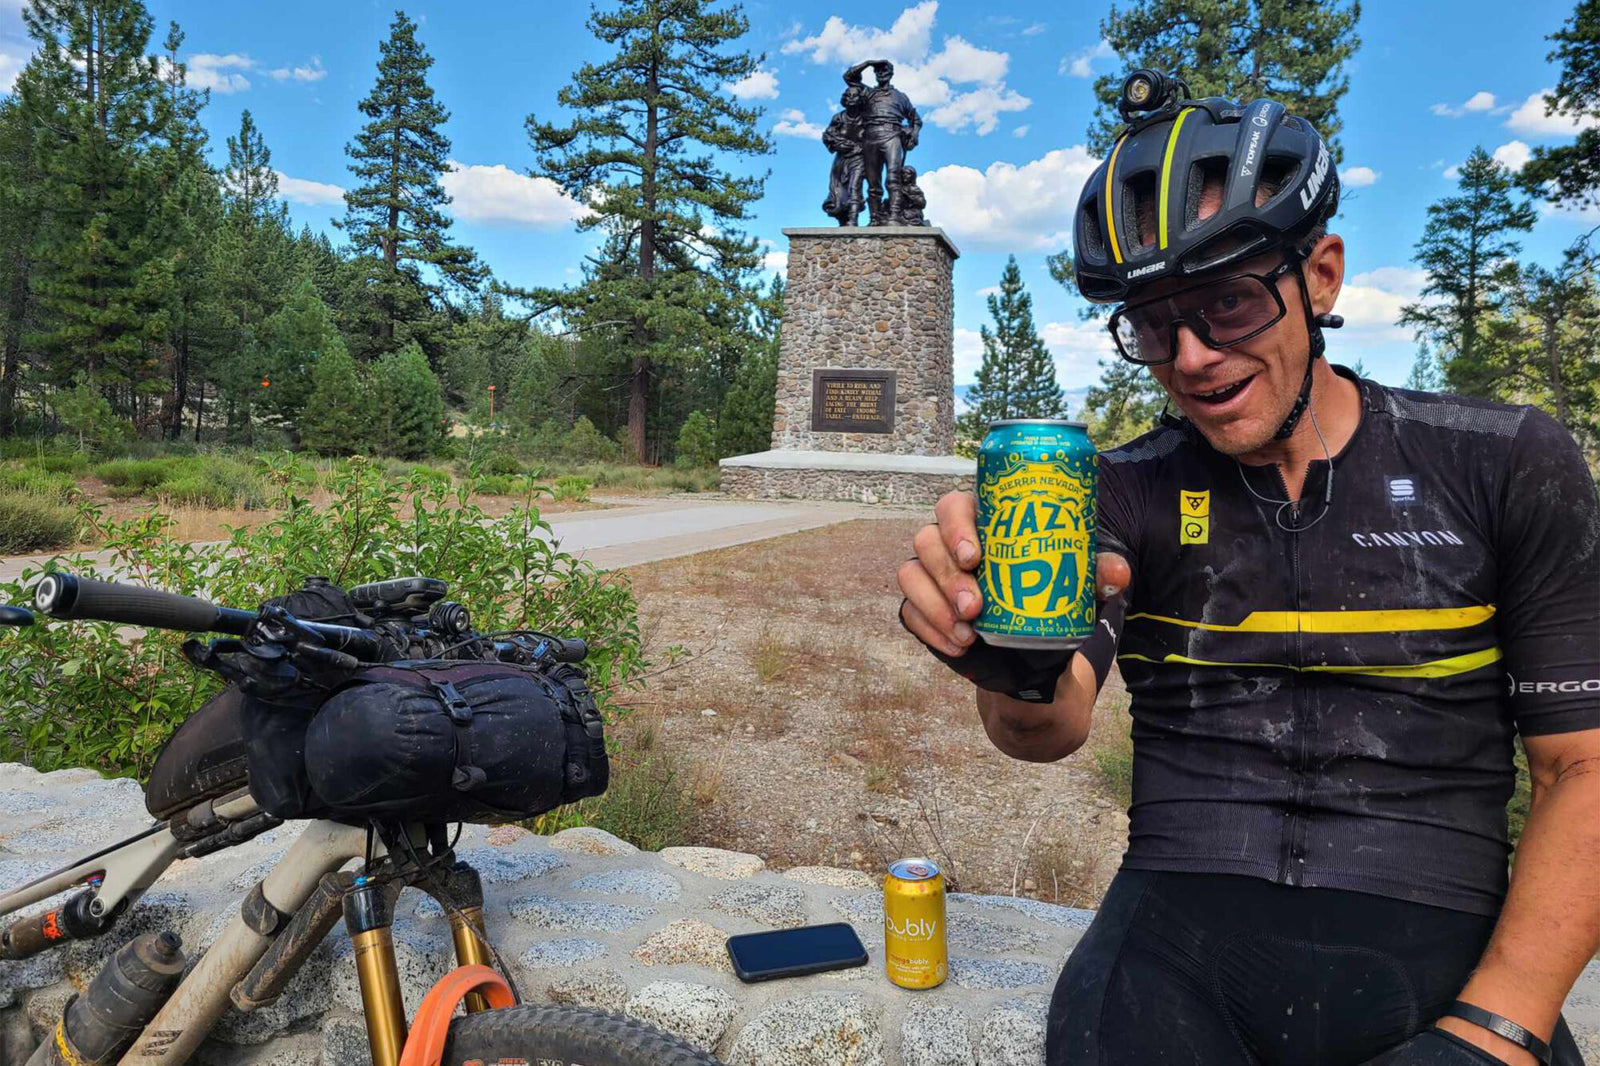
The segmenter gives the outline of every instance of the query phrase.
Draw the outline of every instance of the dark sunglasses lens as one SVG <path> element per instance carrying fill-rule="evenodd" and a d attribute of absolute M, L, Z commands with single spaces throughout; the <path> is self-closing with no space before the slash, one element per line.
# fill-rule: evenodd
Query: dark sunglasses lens
<path fill-rule="evenodd" d="M 1174 295 L 1173 301 L 1185 320 L 1200 320 L 1206 324 L 1212 346 L 1224 346 L 1260 331 L 1283 315 L 1283 307 L 1275 292 L 1261 279 L 1253 277 L 1240 277 Z"/>

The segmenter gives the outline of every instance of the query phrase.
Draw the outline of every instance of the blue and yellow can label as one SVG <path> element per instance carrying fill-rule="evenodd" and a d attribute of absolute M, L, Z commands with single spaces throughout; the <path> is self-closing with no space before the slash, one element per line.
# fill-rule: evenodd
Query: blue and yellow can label
<path fill-rule="evenodd" d="M 984 557 L 978 575 L 985 606 L 974 625 L 988 643 L 1026 647 L 1075 647 L 1092 633 L 1095 623 L 1096 484 L 1099 458 L 1080 425 L 1056 421 L 1012 420 L 994 424 L 980 449 L 977 484 L 979 533 Z"/>

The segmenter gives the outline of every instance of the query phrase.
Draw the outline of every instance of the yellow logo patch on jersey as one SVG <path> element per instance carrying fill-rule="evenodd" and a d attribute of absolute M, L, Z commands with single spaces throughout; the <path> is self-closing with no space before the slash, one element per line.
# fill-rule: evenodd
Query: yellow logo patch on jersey
<path fill-rule="evenodd" d="M 1179 510 L 1180 514 L 1180 544 L 1207 544 L 1209 540 L 1209 510 L 1210 490 L 1198 491 L 1180 490 Z"/>

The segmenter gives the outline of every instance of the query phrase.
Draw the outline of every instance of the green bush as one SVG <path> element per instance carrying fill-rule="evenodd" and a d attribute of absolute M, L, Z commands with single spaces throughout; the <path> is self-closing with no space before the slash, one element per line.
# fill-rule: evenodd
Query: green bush
<path fill-rule="evenodd" d="M 67 453 L 45 453 L 28 459 L 24 465 L 35 467 L 53 473 L 84 474 L 91 465 L 91 459 L 87 454 L 80 452 L 69 452 Z"/>
<path fill-rule="evenodd" d="M 483 475 L 472 481 L 473 492 L 480 495 L 499 496 L 517 496 L 526 495 L 532 485 L 526 477 L 505 475 Z"/>
<path fill-rule="evenodd" d="M 77 539 L 79 516 L 77 509 L 35 493 L 0 490 L 0 555 L 20 554 L 55 549 L 70 545 Z M 8 598 L 0 596 L 0 602 L 24 603 L 31 600 L 20 591 Z"/>
<path fill-rule="evenodd" d="M 216 489 L 210 499 L 219 499 L 224 502 L 212 504 L 218 507 L 241 507 L 248 510 L 263 509 L 269 504 L 272 495 L 260 469 L 255 465 L 224 456 L 212 456 L 200 462 L 197 475 L 181 475 L 182 481 L 198 475 Z M 176 479 L 169 479 L 157 488 L 159 494 L 171 494 L 171 487 Z"/>
<path fill-rule="evenodd" d="M 555 500 L 566 502 L 588 502 L 591 483 L 588 478 L 574 475 L 563 475 L 556 478 L 551 490 L 552 495 Z"/>
<path fill-rule="evenodd" d="M 690 413 L 681 428 L 676 445 L 676 462 L 678 466 L 689 467 L 707 466 L 718 459 L 715 429 L 710 420 L 703 412 L 697 410 Z"/>
<path fill-rule="evenodd" d="M 108 486 L 128 490 L 128 494 L 142 494 L 153 489 L 163 481 L 174 475 L 181 476 L 180 471 L 187 461 L 180 458 L 166 459 L 120 459 L 98 464 L 93 469 L 94 475 Z"/>
<path fill-rule="evenodd" d="M 698 817 L 692 788 L 688 788 L 676 759 L 663 749 L 657 749 L 639 758 L 626 761 L 614 760 L 609 789 L 603 794 L 548 813 L 524 823 L 535 832 L 547 835 L 575 826 L 591 826 L 604 830 L 645 850 L 654 851 L 686 843 Z"/>
<path fill-rule="evenodd" d="M 619 458 L 621 450 L 618 445 L 601 434 L 587 417 L 580 416 L 565 436 L 561 450 L 564 457 L 580 462 L 597 461 L 615 461 Z"/>
<path fill-rule="evenodd" d="M 164 481 L 153 491 L 159 499 L 171 503 L 221 509 L 235 506 L 237 499 L 236 493 L 224 486 L 212 481 L 199 473 L 178 476 Z"/>
<path fill-rule="evenodd" d="M 624 713 L 617 701 L 645 672 L 635 601 L 627 587 L 553 546 L 537 509 L 523 506 L 493 519 L 468 499 L 466 486 L 400 485 L 375 464 L 353 461 L 330 481 L 332 501 L 325 509 L 300 500 L 257 527 L 236 529 L 226 544 L 186 544 L 173 539 L 170 518 L 157 512 L 122 522 L 99 521 L 92 530 L 102 538 L 106 555 L 64 557 L 46 565 L 102 578 L 135 570 L 148 585 L 249 608 L 296 587 L 306 575 L 324 574 L 343 587 L 405 574 L 428 574 L 452 582 L 451 596 L 470 607 L 475 625 L 486 632 L 520 627 L 545 628 L 588 641 L 590 683 L 609 719 Z M 44 771 L 79 765 L 118 775 L 143 775 L 172 729 L 220 688 L 220 681 L 187 665 L 181 651 L 184 634 L 155 631 L 134 635 L 109 624 L 54 623 L 15 630 L 0 643 L 0 761 L 23 761 Z M 26 602 L 40 571 L 31 568 L 16 582 L 0 583 L 0 602 Z M 275 465 L 274 481 L 293 480 Z"/>
<path fill-rule="evenodd" d="M 56 473 L 40 468 L 26 465 L 18 467 L 10 466 L 0 468 L 0 489 L 31 494 L 64 503 L 70 502 L 79 495 L 76 479 L 67 473 Z"/>
<path fill-rule="evenodd" d="M 483 461 L 481 465 L 482 472 L 489 475 L 504 476 L 515 476 L 524 473 L 523 466 L 514 454 L 503 450 L 490 453 Z"/>

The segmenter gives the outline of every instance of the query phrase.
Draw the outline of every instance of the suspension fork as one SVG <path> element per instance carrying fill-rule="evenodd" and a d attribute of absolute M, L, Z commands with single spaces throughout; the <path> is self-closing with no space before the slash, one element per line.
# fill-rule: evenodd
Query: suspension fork
<path fill-rule="evenodd" d="M 481 878 L 477 871 L 466 862 L 457 862 L 433 887 L 425 883 L 421 886 L 440 903 L 448 915 L 458 965 L 491 965 L 486 945 L 486 929 L 483 908 L 484 899 Z M 465 1010 L 474 1013 L 489 1009 L 488 1001 L 480 992 L 470 992 L 464 999 Z"/>
<path fill-rule="evenodd" d="M 397 1066 L 408 1034 L 392 934 L 393 910 L 396 894 L 364 874 L 356 878 L 343 903 L 346 928 L 352 940 L 373 1066 Z"/>

